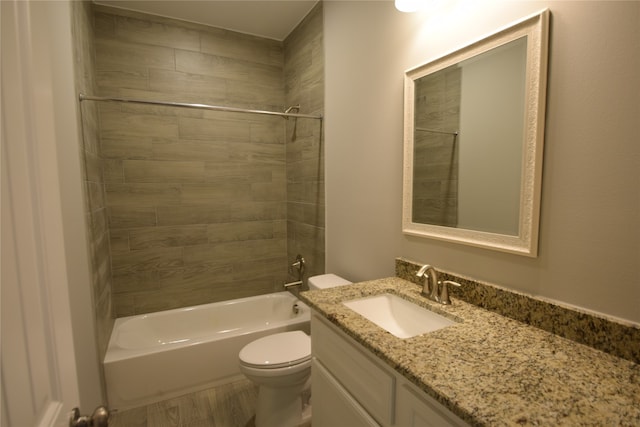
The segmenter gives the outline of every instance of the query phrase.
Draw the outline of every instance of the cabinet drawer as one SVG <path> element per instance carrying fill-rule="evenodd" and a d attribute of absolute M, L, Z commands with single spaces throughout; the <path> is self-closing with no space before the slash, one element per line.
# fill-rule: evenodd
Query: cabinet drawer
<path fill-rule="evenodd" d="M 367 412 L 363 409 L 322 365 L 317 359 L 313 359 L 312 368 L 313 420 L 313 427 L 380 427 Z"/>
<path fill-rule="evenodd" d="M 342 332 L 327 324 L 320 317 L 312 316 L 312 352 L 351 395 L 381 424 L 392 424 L 393 420 L 394 387 L 395 379 L 393 375 L 382 368 L 361 350 L 359 344 L 345 336 L 342 336 Z"/>

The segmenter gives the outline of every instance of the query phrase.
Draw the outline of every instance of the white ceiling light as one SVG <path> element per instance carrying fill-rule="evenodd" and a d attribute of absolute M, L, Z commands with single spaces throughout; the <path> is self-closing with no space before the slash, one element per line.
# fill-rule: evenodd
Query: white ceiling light
<path fill-rule="evenodd" d="M 422 7 L 424 0 L 395 0 L 395 5 L 396 9 L 402 12 L 408 12 L 408 13 L 417 11 Z"/>

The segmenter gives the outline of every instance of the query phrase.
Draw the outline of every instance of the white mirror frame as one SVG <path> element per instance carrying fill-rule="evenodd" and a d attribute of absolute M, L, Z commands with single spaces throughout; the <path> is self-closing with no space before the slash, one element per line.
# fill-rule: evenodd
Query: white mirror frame
<path fill-rule="evenodd" d="M 405 74 L 404 161 L 403 174 L 403 212 L 402 227 L 405 234 L 453 242 L 533 257 L 537 256 L 539 219 L 546 103 L 548 48 L 549 18 L 549 10 L 545 10 L 520 20 L 489 36 L 444 56 L 409 70 Z M 418 223 L 412 221 L 413 189 L 414 117 L 414 100 L 415 80 L 432 73 L 448 67 L 527 35 L 527 44 L 524 134 L 523 139 L 522 178 L 521 182 L 519 232 L 517 236 L 498 234 L 472 230 Z"/>

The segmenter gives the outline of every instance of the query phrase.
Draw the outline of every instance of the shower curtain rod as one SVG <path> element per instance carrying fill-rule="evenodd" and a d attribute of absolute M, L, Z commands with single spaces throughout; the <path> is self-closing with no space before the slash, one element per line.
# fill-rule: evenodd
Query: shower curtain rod
<path fill-rule="evenodd" d="M 458 131 L 452 132 L 450 132 L 438 130 L 424 128 L 420 128 L 416 127 L 415 129 L 418 131 L 422 131 L 436 133 L 451 135 L 457 136 L 458 135 Z"/>
<path fill-rule="evenodd" d="M 202 109 L 220 111 L 245 113 L 280 116 L 280 117 L 287 118 L 291 117 L 298 118 L 323 119 L 322 115 L 314 115 L 294 113 L 247 109 L 212 105 L 174 102 L 156 101 L 138 99 L 115 97 L 103 97 L 80 94 L 79 97 L 79 101 L 101 101 L 114 102 L 133 103 L 151 105 L 155 105 L 187 108 Z"/>

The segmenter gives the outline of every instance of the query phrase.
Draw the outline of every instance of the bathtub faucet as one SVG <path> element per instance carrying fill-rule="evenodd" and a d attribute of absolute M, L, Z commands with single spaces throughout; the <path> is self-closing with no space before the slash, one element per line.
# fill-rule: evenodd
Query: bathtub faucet
<path fill-rule="evenodd" d="M 303 284 L 303 281 L 293 281 L 295 282 L 286 283 L 283 285 L 285 289 L 289 289 L 287 288 L 294 286 L 299 286 Z"/>
<path fill-rule="evenodd" d="M 290 267 L 289 271 L 292 275 L 292 269 L 296 269 L 298 276 L 298 280 L 293 282 L 287 283 L 284 284 L 284 288 L 287 289 L 293 286 L 299 286 L 303 284 L 303 278 L 305 267 L 305 261 L 303 257 L 299 254 L 298 254 L 294 263 Z"/>
<path fill-rule="evenodd" d="M 296 258 L 296 261 L 290 266 L 293 268 L 297 269 L 298 271 L 299 280 L 302 280 L 302 275 L 304 274 L 305 266 L 305 261 L 303 257 L 299 254 L 298 254 Z"/>

